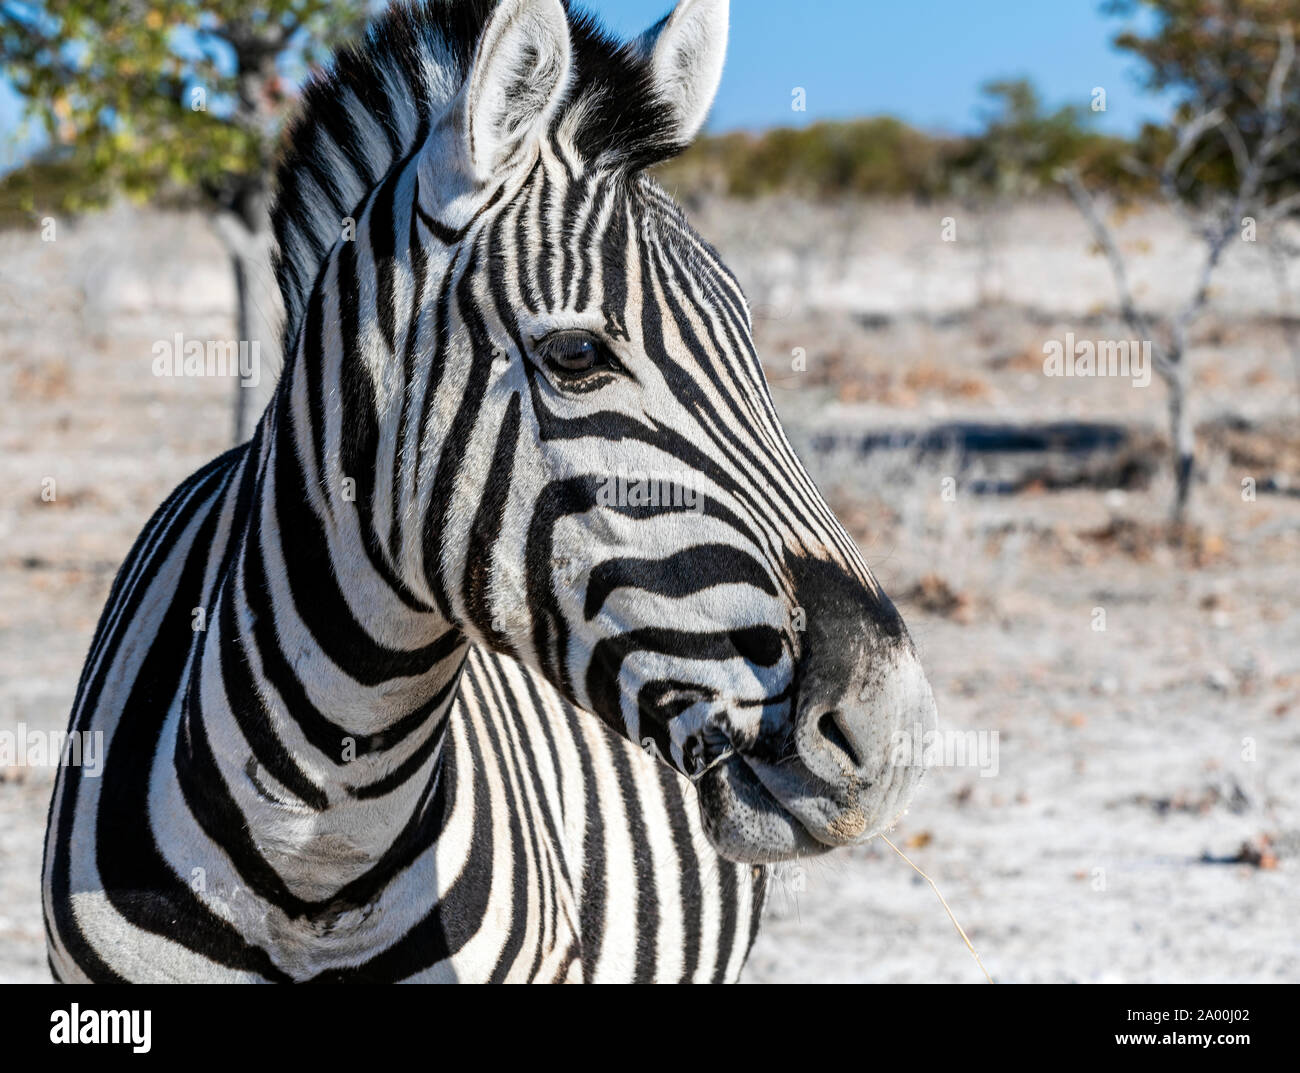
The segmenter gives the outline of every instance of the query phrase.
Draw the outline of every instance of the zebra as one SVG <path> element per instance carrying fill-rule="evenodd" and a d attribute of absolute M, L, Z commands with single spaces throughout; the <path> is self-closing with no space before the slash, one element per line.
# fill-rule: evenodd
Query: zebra
<path fill-rule="evenodd" d="M 703 126 L 723 72 L 729 0 L 684 0 L 640 37 L 623 43 L 560 0 L 431 0 L 389 10 L 306 91 L 278 170 L 273 216 L 284 310 L 285 368 L 250 440 L 199 469 L 168 497 L 145 527 L 115 578 L 79 681 L 70 728 L 105 735 L 101 777 L 62 767 L 51 803 L 42 873 L 50 969 L 59 981 L 735 981 L 753 945 L 772 866 L 862 841 L 896 821 L 924 773 L 890 754 L 895 735 L 935 726 L 935 702 L 902 619 L 797 459 L 774 412 L 740 284 L 646 170 L 686 148 Z"/>

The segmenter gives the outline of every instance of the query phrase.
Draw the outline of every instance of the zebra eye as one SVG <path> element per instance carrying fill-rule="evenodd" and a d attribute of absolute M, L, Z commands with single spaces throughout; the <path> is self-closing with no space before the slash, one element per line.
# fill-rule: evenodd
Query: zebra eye
<path fill-rule="evenodd" d="M 622 367 L 606 345 L 593 335 L 580 331 L 563 331 L 548 336 L 537 343 L 537 355 L 553 373 L 562 379 L 580 380 L 598 372 L 618 372 Z"/>

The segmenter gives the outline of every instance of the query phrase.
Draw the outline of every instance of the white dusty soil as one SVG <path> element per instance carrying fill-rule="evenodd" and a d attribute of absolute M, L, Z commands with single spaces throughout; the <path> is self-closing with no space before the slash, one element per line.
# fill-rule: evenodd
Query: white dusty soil
<path fill-rule="evenodd" d="M 997 735 L 996 775 L 971 765 L 935 768 L 891 839 L 933 878 L 999 981 L 1263 981 L 1300 979 L 1300 930 L 1295 923 L 1300 843 L 1300 498 L 1263 494 L 1243 502 L 1241 479 L 1300 478 L 1295 455 L 1272 441 L 1300 416 L 1294 369 L 1273 321 L 1278 301 L 1262 255 L 1246 247 L 1232 254 L 1195 341 L 1197 421 L 1234 421 L 1254 439 L 1234 452 L 1203 438 L 1193 545 L 1173 550 L 1155 532 L 1170 490 L 1163 471 L 1147 486 L 973 497 L 954 461 L 805 453 L 817 478 L 907 620 L 932 680 L 945 729 Z M 153 377 L 151 344 L 179 332 L 200 340 L 230 333 L 231 289 L 220 249 L 197 219 L 116 211 L 41 242 L 37 233 L 0 233 L 0 730 L 62 728 L 92 631 L 116 567 L 148 515 L 175 483 L 230 442 L 229 383 Z M 1048 380 L 1041 372 L 1043 342 L 1072 330 L 1081 338 L 1124 338 L 1106 315 L 1114 290 L 1078 219 L 1067 205 L 1030 205 L 996 217 L 969 217 L 948 207 L 709 204 L 696 217 L 749 288 L 774 394 L 797 446 L 829 428 L 843 433 L 958 419 L 1019 422 L 1071 419 L 1162 429 L 1164 391 L 1111 381 Z M 932 889 L 879 840 L 780 872 L 773 884 L 771 910 L 744 978 L 751 981 L 982 981 Z M 0 767 L 0 981 L 47 979 L 39 898 L 40 849 L 52 774 L 47 767 Z M 1123 234 L 1143 304 L 1168 309 L 1186 286 L 1192 250 L 1172 220 L 1150 212 L 1129 221 Z M 957 216 L 958 243 L 940 243 L 940 218 Z M 44 478 L 57 480 L 57 500 L 42 501 Z M 794 349 L 806 351 L 807 372 L 790 369 Z M 947 476 L 957 476 L 955 499 L 941 494 Z"/>

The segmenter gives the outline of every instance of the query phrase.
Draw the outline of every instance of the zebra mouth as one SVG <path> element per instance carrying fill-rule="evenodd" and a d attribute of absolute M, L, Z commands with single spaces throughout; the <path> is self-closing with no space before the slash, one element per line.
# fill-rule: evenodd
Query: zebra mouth
<path fill-rule="evenodd" d="M 757 769 L 739 752 L 733 752 L 711 766 L 697 781 L 702 822 L 706 834 L 719 855 L 738 863 L 765 864 L 826 853 L 837 844 L 817 838 L 767 785 Z"/>

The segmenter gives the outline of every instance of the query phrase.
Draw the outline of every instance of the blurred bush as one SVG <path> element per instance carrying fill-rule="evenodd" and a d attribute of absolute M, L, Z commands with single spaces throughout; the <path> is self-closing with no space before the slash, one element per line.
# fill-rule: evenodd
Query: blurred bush
<path fill-rule="evenodd" d="M 847 195 L 926 195 L 935 193 L 942 183 L 945 157 L 950 143 L 924 134 L 891 117 L 880 117 L 846 122 L 820 122 L 802 129 L 778 128 L 759 135 L 735 133 L 703 138 L 682 156 L 661 168 L 661 178 L 672 187 L 689 191 L 705 191 L 747 198 L 781 191 L 816 197 Z"/>
<path fill-rule="evenodd" d="M 850 197 L 912 197 L 927 201 L 939 197 L 1028 196 L 1049 185 L 1057 168 L 1077 167 L 1093 188 L 1131 197 L 1152 192 L 1151 165 L 1168 152 L 1171 140 L 1163 129 L 1149 128 L 1133 142 L 1089 130 L 1085 109 L 1046 111 L 1033 87 L 1026 81 L 994 81 L 985 87 L 987 102 L 979 134 L 963 137 L 926 133 L 890 116 L 815 123 L 803 128 L 776 128 L 761 134 L 738 132 L 703 138 L 680 157 L 658 168 L 658 178 L 680 196 L 718 194 L 747 199 L 780 192 L 820 200 Z M 94 172 L 58 156 L 40 158 L 0 180 L 0 227 L 15 227 L 43 208 L 102 200 L 108 189 L 97 191 Z M 154 189 L 155 199 L 164 195 L 166 186 Z"/>
<path fill-rule="evenodd" d="M 1028 195 L 1051 184 L 1056 170 L 1066 166 L 1078 168 L 1097 187 L 1128 196 L 1150 192 L 1153 183 L 1134 164 L 1162 151 L 1150 135 L 1136 143 L 1089 130 L 1086 109 L 1068 108 L 1047 112 L 1032 85 L 1025 80 L 993 81 L 983 89 L 988 102 L 979 134 L 961 137 L 929 134 L 891 117 L 816 123 L 803 128 L 777 128 L 761 134 L 733 133 L 703 138 L 685 154 L 659 168 L 658 178 L 682 196 L 710 193 L 746 198 L 781 192 L 815 198 L 910 196 L 926 200 L 941 196 Z"/>

